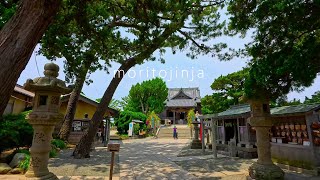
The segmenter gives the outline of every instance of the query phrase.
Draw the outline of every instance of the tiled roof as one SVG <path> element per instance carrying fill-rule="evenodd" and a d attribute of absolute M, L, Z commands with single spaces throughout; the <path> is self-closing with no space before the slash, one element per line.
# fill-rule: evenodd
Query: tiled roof
<path fill-rule="evenodd" d="M 200 91 L 199 88 L 169 88 L 168 91 L 168 97 L 166 101 L 165 102 L 167 107 L 196 107 L 198 102 L 199 104 L 201 101 Z M 182 98 L 177 98 L 177 97 L 179 94 L 183 94 Z M 187 98 L 183 98 L 184 96 Z"/>
<path fill-rule="evenodd" d="M 225 111 L 218 113 L 218 117 L 227 116 L 238 115 L 248 113 L 250 112 L 250 105 L 248 104 L 242 104 L 244 105 L 239 105 L 233 106 Z"/>
<path fill-rule="evenodd" d="M 80 93 L 79 100 L 80 100 L 87 103 L 92 105 L 96 107 L 98 107 L 99 103 L 98 102 L 87 97 L 81 94 Z M 68 102 L 70 97 L 70 94 L 65 95 L 61 96 L 61 101 L 64 102 Z M 109 112 L 110 111 L 113 111 L 116 115 L 118 112 L 119 111 L 112 108 L 108 107 Z"/>
<path fill-rule="evenodd" d="M 285 106 L 272 108 L 270 109 L 271 115 L 283 115 L 287 114 L 304 113 L 309 112 L 313 110 L 320 109 L 320 104 L 301 104 L 299 105 L 289 106 Z M 233 106 L 225 111 L 221 112 L 217 114 L 217 117 L 229 116 L 242 115 L 250 112 L 250 105 L 248 104 L 242 104 L 244 105 L 239 105 Z"/>
<path fill-rule="evenodd" d="M 200 95 L 200 91 L 199 88 L 195 87 L 196 88 L 168 88 L 168 99 L 172 99 L 175 96 L 181 91 L 191 98 L 196 98 L 201 99 Z"/>
<path fill-rule="evenodd" d="M 25 89 L 24 90 L 22 86 L 18 85 L 17 84 L 14 88 L 14 91 L 21 94 L 28 96 L 33 98 L 34 97 L 34 93 L 26 90 Z"/>
<path fill-rule="evenodd" d="M 166 106 L 169 107 L 196 107 L 197 105 L 196 101 L 195 101 L 192 99 L 172 99 L 174 100 L 170 100 L 166 102 Z"/>
<path fill-rule="evenodd" d="M 298 105 L 290 106 L 285 106 L 273 108 L 270 110 L 272 115 L 277 115 L 288 114 L 301 113 L 305 113 L 314 110 L 318 108 L 320 108 L 320 104 L 302 104 Z"/>

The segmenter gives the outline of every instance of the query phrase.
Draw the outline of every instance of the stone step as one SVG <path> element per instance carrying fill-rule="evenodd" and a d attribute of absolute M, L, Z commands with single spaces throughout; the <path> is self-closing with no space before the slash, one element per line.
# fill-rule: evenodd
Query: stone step
<path fill-rule="evenodd" d="M 173 129 L 170 127 L 166 128 L 161 128 L 158 135 L 158 138 L 173 138 Z M 179 126 L 177 131 L 178 133 L 178 138 L 183 139 L 189 139 L 191 138 L 191 134 L 190 129 L 186 127 L 187 128 L 179 128 Z"/>

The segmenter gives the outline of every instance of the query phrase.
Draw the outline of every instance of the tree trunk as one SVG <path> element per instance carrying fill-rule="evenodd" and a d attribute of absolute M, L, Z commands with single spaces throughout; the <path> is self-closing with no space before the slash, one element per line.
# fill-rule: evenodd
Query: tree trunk
<path fill-rule="evenodd" d="M 84 158 L 88 158 L 92 144 L 98 128 L 102 121 L 104 115 L 106 111 L 114 93 L 122 79 L 129 69 L 135 65 L 136 63 L 136 58 L 132 58 L 128 60 L 122 65 L 121 65 L 117 72 L 120 74 L 116 74 L 113 78 L 105 92 L 97 109 L 92 118 L 88 131 L 84 134 L 79 143 L 76 147 L 73 153 L 74 157 L 77 159 Z"/>
<path fill-rule="evenodd" d="M 22 0 L 19 5 L 15 14 L 5 25 L 0 32 L 0 62 L 1 66 L 0 71 L 0 115 L 2 115 L 4 111 L 18 79 L 28 62 L 36 45 L 42 37 L 45 31 L 58 11 L 61 4 L 61 0 Z"/>
<path fill-rule="evenodd" d="M 123 63 L 118 70 L 118 74 L 115 75 L 109 85 L 105 92 L 97 109 L 92 118 L 88 131 L 82 137 L 79 143 L 76 147 L 73 153 L 74 157 L 78 159 L 81 158 L 87 158 L 91 155 L 89 155 L 92 143 L 93 143 L 96 133 L 106 111 L 115 91 L 122 79 L 129 69 L 138 63 L 142 63 L 145 59 L 151 56 L 154 51 L 158 49 L 165 41 L 168 37 L 184 24 L 180 22 L 175 24 L 165 29 L 161 35 L 153 40 L 149 45 L 144 52 L 132 58 L 130 58 Z"/>
<path fill-rule="evenodd" d="M 77 107 L 76 106 L 85 80 L 85 76 L 81 78 L 77 78 L 76 83 L 75 81 L 75 86 L 73 90 L 70 95 L 68 103 L 66 112 L 64 117 L 63 122 L 58 135 L 60 139 L 65 140 L 63 141 L 68 141 L 68 138 L 70 134 L 71 128 L 72 130 L 72 125 Z"/>

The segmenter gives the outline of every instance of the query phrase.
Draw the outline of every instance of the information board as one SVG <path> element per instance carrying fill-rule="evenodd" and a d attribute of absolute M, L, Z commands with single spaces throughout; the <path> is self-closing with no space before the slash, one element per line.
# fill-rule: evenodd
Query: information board
<path fill-rule="evenodd" d="M 133 122 L 131 122 L 130 124 L 129 122 L 129 128 L 128 135 L 130 138 L 133 134 Z"/>

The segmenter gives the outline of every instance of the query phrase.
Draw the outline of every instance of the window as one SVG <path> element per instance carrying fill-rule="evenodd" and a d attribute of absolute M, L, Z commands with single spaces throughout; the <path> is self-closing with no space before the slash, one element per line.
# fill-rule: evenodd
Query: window
<path fill-rule="evenodd" d="M 40 96 L 39 99 L 39 106 L 44 105 L 48 104 L 47 103 L 48 96 Z"/>

